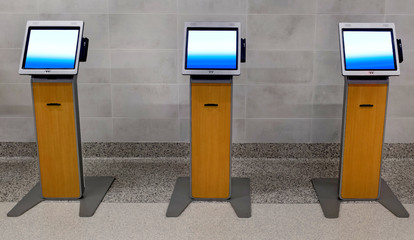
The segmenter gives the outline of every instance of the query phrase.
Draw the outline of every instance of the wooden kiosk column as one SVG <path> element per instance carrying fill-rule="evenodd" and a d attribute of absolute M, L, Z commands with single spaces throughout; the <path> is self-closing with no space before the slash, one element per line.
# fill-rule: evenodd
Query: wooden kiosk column
<path fill-rule="evenodd" d="M 342 68 L 342 72 L 345 77 L 343 111 L 340 169 L 340 178 L 327 178 L 311 179 L 324 214 L 328 218 L 337 218 L 339 214 L 340 202 L 344 200 L 358 200 L 377 201 L 398 217 L 407 218 L 409 214 L 386 183 L 381 177 L 382 152 L 383 148 L 389 81 L 389 76 L 399 75 L 398 55 L 402 57 L 402 53 L 397 54 L 397 49 L 402 46 L 396 46 L 394 24 L 388 23 L 339 23 Z"/>
<path fill-rule="evenodd" d="M 193 198 L 218 199 L 226 199 L 230 197 L 230 185 L 231 125 L 231 121 L 232 84 L 230 79 L 228 83 L 196 82 L 191 82 L 191 186 L 191 194 Z"/>
<path fill-rule="evenodd" d="M 62 79 L 54 81 L 50 79 L 38 77 L 32 77 L 32 88 L 38 149 L 40 174 L 42 194 L 45 198 L 80 198 L 84 190 L 84 181 L 83 177 L 81 148 L 79 127 L 79 118 L 77 96 L 76 77 L 69 76 L 66 80 Z"/>
<path fill-rule="evenodd" d="M 27 25 L 26 36 L 22 58 L 22 63 L 19 74 L 31 74 L 31 82 L 38 153 L 40 176 L 40 180 L 7 215 L 11 217 L 18 217 L 39 203 L 45 200 L 80 200 L 80 217 L 92 217 L 113 182 L 113 177 L 84 177 L 83 172 L 77 84 L 78 62 L 86 61 L 87 45 L 88 40 L 82 38 L 83 28 L 83 21 L 29 21 Z"/>
<path fill-rule="evenodd" d="M 191 106 L 191 173 L 190 177 L 182 177 L 178 178 L 167 210 L 167 217 L 178 217 L 192 201 L 208 200 L 223 201 L 229 201 L 239 218 L 247 218 L 251 216 L 250 190 L 250 180 L 247 178 L 231 178 L 231 156 L 232 94 L 232 76 L 190 76 Z"/>
<path fill-rule="evenodd" d="M 368 199 L 374 200 L 379 199 L 381 178 L 380 179 L 381 165 L 381 161 L 385 122 L 387 101 L 388 85 L 388 77 L 383 80 L 371 80 L 367 81 L 361 80 L 352 80 L 346 77 L 345 92 L 346 98 L 344 102 L 345 106 L 344 115 L 344 129 L 341 161 L 340 190 L 340 199 Z"/>

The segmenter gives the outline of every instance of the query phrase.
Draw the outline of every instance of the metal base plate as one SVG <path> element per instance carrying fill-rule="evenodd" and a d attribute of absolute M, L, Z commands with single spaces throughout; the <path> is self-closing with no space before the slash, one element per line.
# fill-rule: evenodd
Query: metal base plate
<path fill-rule="evenodd" d="M 42 195 L 40 182 L 38 182 L 24 197 L 20 200 L 12 210 L 8 212 L 7 216 L 10 217 L 16 217 L 20 216 L 27 211 L 35 206 L 39 203 L 45 200 Z"/>
<path fill-rule="evenodd" d="M 234 210 L 236 214 L 239 218 L 247 218 L 251 217 L 251 209 L 250 186 L 250 179 L 246 178 L 231 178 L 231 195 L 230 199 L 221 201 L 229 201 Z M 169 217 L 178 217 L 185 209 L 191 202 L 198 199 L 191 198 L 190 187 L 190 177 L 179 177 L 176 182 L 167 211 L 166 216 Z"/>
<path fill-rule="evenodd" d="M 96 210 L 112 184 L 115 179 L 114 177 L 102 177 L 85 177 L 85 191 L 82 198 L 80 200 L 80 208 L 79 217 L 89 217 L 93 216 Z M 29 192 L 29 193 L 25 195 L 7 215 L 9 217 L 17 217 L 21 215 L 41 202 L 49 199 L 43 198 L 41 191 L 41 186 L 39 181 Z M 71 199 L 55 199 L 50 199 L 54 201 L 59 200 L 73 200 Z"/>
<path fill-rule="evenodd" d="M 340 205 L 339 192 L 338 187 L 339 179 L 331 178 L 321 178 L 317 179 L 311 179 L 316 192 L 318 199 L 323 211 L 325 218 L 338 218 L 339 214 Z"/>
<path fill-rule="evenodd" d="M 314 187 L 320 204 L 325 217 L 328 218 L 338 218 L 339 214 L 340 204 L 343 201 L 339 199 L 339 179 L 335 178 L 321 178 L 317 179 L 311 179 Z M 377 201 L 381 204 L 396 216 L 400 218 L 408 218 L 409 214 L 401 203 L 386 183 L 385 180 L 381 179 L 381 183 L 380 196 Z"/>
<path fill-rule="evenodd" d="M 107 192 L 115 179 L 114 177 L 104 176 L 98 176 L 94 177 L 85 177 L 85 191 L 82 198 L 80 200 L 80 206 L 79 217 L 89 217 L 93 216 L 96 210 L 102 201 Z"/>

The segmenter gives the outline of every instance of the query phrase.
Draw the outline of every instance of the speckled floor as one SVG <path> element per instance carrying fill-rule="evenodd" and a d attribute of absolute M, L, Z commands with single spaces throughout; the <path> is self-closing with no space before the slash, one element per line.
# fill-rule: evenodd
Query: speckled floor
<path fill-rule="evenodd" d="M 312 178 L 325 177 L 337 177 L 339 158 L 313 158 L 309 159 L 303 158 L 296 159 L 292 158 L 233 158 L 232 175 L 239 177 L 250 177 L 251 183 L 252 203 L 291 203 L 295 204 L 312 203 L 317 203 L 316 195 L 310 181 Z M 189 158 L 181 157 L 174 158 L 84 158 L 84 168 L 86 176 L 114 176 L 116 179 L 103 202 L 122 203 L 167 203 L 171 196 L 177 176 L 189 176 Z M 21 199 L 35 184 L 38 180 L 37 160 L 33 158 L 6 158 L 0 158 L 0 202 L 15 202 Z M 403 204 L 414 204 L 414 158 L 388 158 L 383 161 L 382 176 Z"/>
<path fill-rule="evenodd" d="M 59 202 L 45 202 L 40 204 L 20 217 L 14 218 L 6 218 L 6 213 L 13 207 L 13 203 L 0 203 L 0 226 L 1 238 L 17 240 L 36 239 L 48 240 L 53 239 L 66 240 L 80 239 L 88 240 L 97 239 L 101 240 L 126 239 L 166 239 L 170 240 L 195 239 L 199 240 L 258 239 L 277 239 L 300 240 L 304 239 L 327 240 L 337 239 L 342 240 L 356 239 L 373 240 L 403 239 L 412 240 L 414 235 L 414 218 L 397 218 L 379 204 L 364 203 L 358 204 L 345 204 L 341 206 L 340 219 L 325 219 L 318 204 L 252 204 L 252 217 L 247 219 L 238 218 L 228 203 L 195 202 L 190 205 L 179 218 L 165 218 L 167 203 L 103 203 L 92 218 L 78 218 L 79 204 Z M 408 203 L 406 207 L 410 214 L 414 214 L 414 205 Z"/>

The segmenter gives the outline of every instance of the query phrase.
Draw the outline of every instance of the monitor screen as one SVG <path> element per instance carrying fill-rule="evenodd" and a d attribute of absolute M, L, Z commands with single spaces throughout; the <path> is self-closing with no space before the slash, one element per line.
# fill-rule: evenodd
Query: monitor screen
<path fill-rule="evenodd" d="M 238 70 L 238 28 L 187 28 L 187 36 L 185 60 L 185 69 L 192 70 L 234 70 Z"/>
<path fill-rule="evenodd" d="M 80 28 L 76 27 L 57 28 L 55 27 L 30 27 L 27 34 L 26 47 L 24 55 L 22 69 L 75 69 L 77 51 Z"/>
<path fill-rule="evenodd" d="M 343 37 L 343 47 L 344 54 L 345 70 L 351 71 L 356 70 L 356 71 L 367 70 L 397 70 L 397 66 L 395 52 L 394 39 L 392 29 L 374 29 L 370 30 L 354 29 L 343 29 L 342 35 Z"/>

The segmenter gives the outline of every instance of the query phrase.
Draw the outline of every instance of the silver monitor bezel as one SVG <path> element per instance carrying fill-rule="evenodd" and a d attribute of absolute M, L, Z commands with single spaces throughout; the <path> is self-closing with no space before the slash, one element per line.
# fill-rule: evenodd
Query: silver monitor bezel
<path fill-rule="evenodd" d="M 20 61 L 19 74 L 26 75 L 76 75 L 78 72 L 79 61 L 79 57 L 83 33 L 84 21 L 27 21 L 25 35 L 23 44 L 21 57 Z M 78 43 L 76 53 L 75 65 L 73 69 L 27 69 L 23 68 L 23 63 L 26 50 L 27 43 L 27 39 L 30 27 L 55 27 L 59 28 L 70 27 L 79 27 Z"/>
<path fill-rule="evenodd" d="M 183 57 L 182 68 L 182 74 L 187 75 L 240 75 L 241 51 L 240 52 L 241 46 L 241 26 L 240 22 L 185 22 L 184 25 Z M 203 28 L 237 28 L 237 69 L 233 70 L 207 69 L 185 69 L 186 60 L 187 34 L 187 29 L 192 27 Z"/>
<path fill-rule="evenodd" d="M 396 41 L 396 36 L 395 27 L 394 23 L 339 23 L 339 36 L 341 61 L 342 71 L 342 76 L 396 76 L 400 75 L 400 70 L 398 56 L 398 47 Z M 395 60 L 396 66 L 396 70 L 346 70 L 345 67 L 343 35 L 343 30 L 347 29 L 359 29 L 364 30 L 364 29 L 368 30 L 383 29 L 391 29 L 393 37 L 394 51 Z"/>

